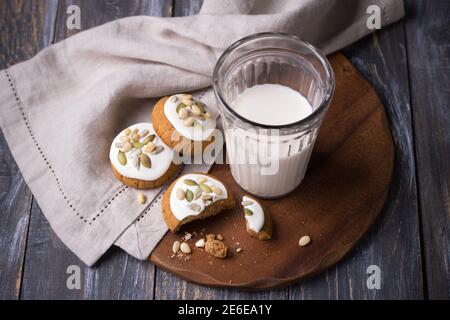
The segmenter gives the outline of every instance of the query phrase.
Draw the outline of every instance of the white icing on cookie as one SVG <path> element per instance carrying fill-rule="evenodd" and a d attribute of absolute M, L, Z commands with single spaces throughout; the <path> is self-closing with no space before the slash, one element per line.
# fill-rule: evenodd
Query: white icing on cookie
<path fill-rule="evenodd" d="M 200 129 L 194 126 L 186 126 L 184 123 L 184 119 L 180 119 L 177 112 L 177 107 L 183 99 L 183 95 L 180 94 L 171 96 L 167 99 L 164 105 L 164 113 L 166 117 L 177 131 L 183 136 L 193 141 L 202 141 L 207 140 L 213 133 L 216 126 L 216 120 L 217 114 L 210 108 L 206 107 L 207 111 L 211 114 L 211 117 L 206 119 L 203 121 L 197 121 L 201 124 L 202 128 Z"/>
<path fill-rule="evenodd" d="M 251 215 L 246 215 L 244 214 L 246 220 L 248 224 L 249 229 L 250 229 L 257 233 L 261 231 L 262 227 L 264 226 L 265 220 L 264 211 L 262 207 L 259 202 L 258 202 L 252 198 L 245 196 L 243 196 L 242 204 L 248 204 L 243 207 L 250 210 L 254 213 Z"/>
<path fill-rule="evenodd" d="M 147 168 L 142 165 L 136 168 L 132 160 L 132 154 L 138 152 L 138 149 L 133 149 L 125 153 L 127 157 L 127 162 L 125 166 L 120 163 L 118 159 L 118 154 L 121 149 L 117 145 L 122 144 L 120 137 L 126 135 L 122 132 L 113 140 L 110 151 L 110 160 L 116 170 L 125 177 L 147 181 L 152 181 L 156 180 L 165 174 L 171 165 L 174 155 L 173 150 L 163 143 L 161 139 L 156 134 L 151 123 L 139 123 L 129 127 L 131 130 L 138 129 L 141 133 L 145 130 L 149 131 L 148 135 L 140 139 L 142 143 L 149 135 L 154 134 L 156 136 L 153 142 L 156 146 L 161 146 L 165 148 L 160 153 L 156 154 L 149 153 L 142 151 L 150 157 L 151 163 L 151 168 Z"/>
<path fill-rule="evenodd" d="M 193 180 L 198 183 L 200 177 L 208 180 L 203 182 L 206 186 L 219 188 L 222 192 L 221 196 L 213 192 L 209 193 L 202 192 L 202 195 L 206 194 L 212 195 L 212 199 L 211 206 L 215 201 L 228 198 L 227 190 L 223 184 L 218 180 L 206 175 L 198 174 L 186 174 L 177 180 L 170 194 L 170 208 L 172 213 L 176 218 L 177 220 L 181 221 L 187 217 L 199 215 L 206 207 L 206 201 L 202 200 L 202 196 L 197 199 L 190 202 L 185 198 L 181 201 L 177 196 L 178 189 L 181 189 L 185 193 L 189 189 L 194 195 L 199 187 L 200 186 L 190 186 L 185 183 L 186 178 L 187 179 Z M 198 206 L 199 210 L 195 210 L 190 207 Z"/>

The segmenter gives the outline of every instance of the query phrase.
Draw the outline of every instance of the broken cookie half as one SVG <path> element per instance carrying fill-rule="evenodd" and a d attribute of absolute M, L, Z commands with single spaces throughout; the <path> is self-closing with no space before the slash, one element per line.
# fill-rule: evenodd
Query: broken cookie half
<path fill-rule="evenodd" d="M 251 236 L 260 240 L 268 240 L 272 238 L 272 222 L 269 214 L 257 200 L 249 196 L 243 196 L 242 203 L 241 203 L 244 208 L 244 214 L 246 221 L 246 227 L 247 231 Z"/>
<path fill-rule="evenodd" d="M 170 186 L 165 193 L 162 200 L 162 207 L 163 217 L 169 229 L 173 232 L 178 231 L 181 226 L 192 221 L 209 217 L 217 214 L 223 210 L 232 208 L 236 205 L 231 192 L 223 183 L 214 176 L 202 173 L 191 173 L 182 176 L 175 180 Z"/>

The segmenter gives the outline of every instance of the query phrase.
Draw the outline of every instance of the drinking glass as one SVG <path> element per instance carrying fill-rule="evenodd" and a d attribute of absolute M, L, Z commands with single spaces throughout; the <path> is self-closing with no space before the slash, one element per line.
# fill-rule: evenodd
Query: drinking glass
<path fill-rule="evenodd" d="M 294 190 L 303 179 L 321 123 L 331 101 L 335 86 L 333 71 L 327 59 L 318 49 L 295 36 L 281 33 L 259 33 L 244 38 L 231 45 L 220 57 L 215 68 L 213 78 L 213 86 L 224 128 L 227 154 L 232 174 L 237 183 L 250 194 L 263 198 L 275 198 L 280 197 Z M 278 84 L 292 88 L 305 97 L 312 106 L 312 113 L 304 119 L 283 125 L 269 125 L 256 123 L 238 114 L 232 107 L 233 100 L 246 89 L 261 84 Z M 282 106 L 274 105 L 282 113 Z M 252 107 L 258 113 L 258 104 Z"/>

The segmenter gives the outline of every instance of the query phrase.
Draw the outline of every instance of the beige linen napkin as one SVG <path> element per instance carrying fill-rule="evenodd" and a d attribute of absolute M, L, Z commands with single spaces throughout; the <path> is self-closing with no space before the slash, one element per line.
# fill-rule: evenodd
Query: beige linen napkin
<path fill-rule="evenodd" d="M 13 66 L 0 72 L 0 126 L 26 181 L 56 234 L 85 264 L 92 265 L 114 243 L 140 259 L 145 259 L 167 230 L 162 220 L 158 197 L 162 189 L 147 191 L 147 197 L 155 200 L 145 209 L 136 199 L 136 191 L 124 186 L 113 177 L 108 158 L 110 143 L 118 132 L 135 122 L 149 121 L 154 98 L 179 92 L 188 92 L 210 87 L 215 62 L 222 51 L 233 42 L 252 33 L 272 31 L 292 33 L 330 53 L 343 47 L 371 32 L 366 26 L 368 5 L 378 5 L 381 9 L 381 26 L 386 25 L 404 16 L 402 0 L 256 0 L 206 0 L 199 15 L 179 18 L 133 17 L 117 20 L 73 36 L 42 51 L 30 60 Z M 207 91 L 204 98 L 210 104 L 215 105 L 211 93 Z M 188 170 L 208 170 L 208 165 L 198 167 L 186 166 Z"/>

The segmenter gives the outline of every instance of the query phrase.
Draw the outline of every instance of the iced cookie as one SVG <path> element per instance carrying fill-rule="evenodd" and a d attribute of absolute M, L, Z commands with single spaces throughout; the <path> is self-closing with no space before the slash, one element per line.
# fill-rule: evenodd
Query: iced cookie
<path fill-rule="evenodd" d="M 151 117 L 156 133 L 161 137 L 162 141 L 173 149 L 181 154 L 192 154 L 200 152 L 209 144 L 214 140 L 213 136 L 216 126 L 216 114 L 200 101 L 193 99 L 192 95 L 182 94 L 178 94 L 168 97 L 164 97 L 157 102 L 153 109 Z"/>
<path fill-rule="evenodd" d="M 272 222 L 270 216 L 267 212 L 257 200 L 248 196 L 244 196 L 242 200 L 242 204 L 244 208 L 244 214 L 246 221 L 246 225 L 247 231 L 251 236 L 256 238 L 260 240 L 266 240 L 271 239 L 272 235 Z"/>
<path fill-rule="evenodd" d="M 173 164 L 174 152 L 156 135 L 151 123 L 138 123 L 126 129 L 122 132 L 113 140 L 110 151 L 110 159 L 115 176 L 123 183 L 131 187 L 139 189 L 149 189 L 163 185 L 163 184 L 178 171 L 178 165 Z"/>
<path fill-rule="evenodd" d="M 172 232 L 176 232 L 183 225 L 194 220 L 203 219 L 217 214 L 223 210 L 233 208 L 235 204 L 232 194 L 221 181 L 210 175 L 198 173 L 193 173 L 181 176 L 175 181 L 171 185 L 165 193 L 162 200 L 162 207 L 163 217 L 168 227 Z"/>

